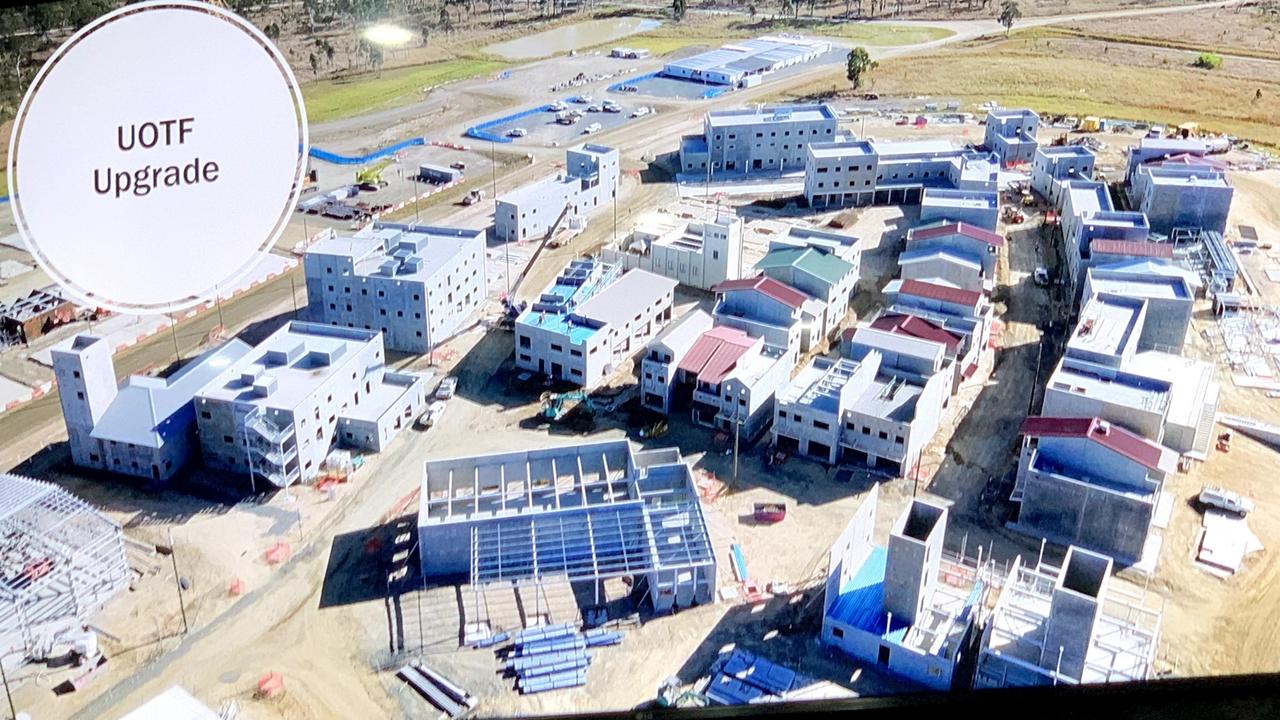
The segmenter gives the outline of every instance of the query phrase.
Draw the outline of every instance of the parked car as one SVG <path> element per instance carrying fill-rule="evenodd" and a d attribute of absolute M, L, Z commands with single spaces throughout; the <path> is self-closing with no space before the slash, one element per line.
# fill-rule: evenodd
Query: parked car
<path fill-rule="evenodd" d="M 602 129 L 602 125 L 599 123 L 591 123 L 583 130 L 583 134 L 592 134 L 598 132 Z"/>
<path fill-rule="evenodd" d="M 593 113 L 602 111 L 599 105 L 591 104 L 593 105 L 588 106 L 587 111 Z"/>
<path fill-rule="evenodd" d="M 1201 491 L 1198 497 L 1201 504 L 1209 508 L 1216 508 L 1244 516 L 1253 511 L 1254 507 L 1253 501 L 1236 493 L 1217 486 L 1205 486 Z"/>
<path fill-rule="evenodd" d="M 457 170 L 462 171 L 466 169 L 466 164 L 463 162 L 455 162 L 450 164 L 450 168 Z"/>
<path fill-rule="evenodd" d="M 455 394 L 458 382 L 457 377 L 450 376 L 443 379 L 436 391 L 435 397 L 440 400 L 446 400 L 452 398 Z"/>
<path fill-rule="evenodd" d="M 1043 267 L 1038 267 L 1034 269 L 1033 278 L 1034 283 L 1039 286 L 1047 286 L 1050 284 L 1049 275 L 1047 269 Z"/>
<path fill-rule="evenodd" d="M 555 101 L 549 106 L 549 110 L 553 112 L 561 112 L 565 110 L 567 106 L 561 101 Z"/>
<path fill-rule="evenodd" d="M 447 406 L 447 402 L 443 400 L 438 400 L 431 403 L 418 417 L 415 421 L 415 428 L 419 430 L 425 430 L 430 428 L 439 422 Z"/>
<path fill-rule="evenodd" d="M 585 94 L 579 96 L 574 99 L 574 102 L 581 104 L 588 104 L 592 102 L 592 96 L 589 94 Z"/>
<path fill-rule="evenodd" d="M 509 130 L 507 134 L 510 137 L 518 138 L 527 136 L 527 130 L 523 128 L 514 128 Z"/>

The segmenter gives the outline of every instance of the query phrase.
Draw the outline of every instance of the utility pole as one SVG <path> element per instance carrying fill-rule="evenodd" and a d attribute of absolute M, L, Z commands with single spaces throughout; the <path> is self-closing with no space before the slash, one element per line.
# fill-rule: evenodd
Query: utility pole
<path fill-rule="evenodd" d="M 3 658 L 0 658 L 0 678 L 3 682 L 6 696 L 10 710 L 10 716 L 16 720 L 17 714 L 14 702 L 11 693 L 10 687 L 7 680 L 7 673 L 5 673 L 3 666 Z"/>
<path fill-rule="evenodd" d="M 181 578 L 176 560 L 176 548 L 173 538 L 171 528 L 168 532 L 170 556 L 175 579 L 180 611 L 183 624 L 183 635 L 188 634 L 189 628 L 185 608 Z"/>
<path fill-rule="evenodd" d="M 740 431 L 741 426 L 740 411 L 741 405 L 737 403 L 735 398 L 734 435 L 733 460 L 733 484 L 736 491 L 739 472 L 739 453 Z"/>
<path fill-rule="evenodd" d="M 299 311 L 296 295 L 296 284 L 295 279 L 291 274 L 290 278 L 291 292 L 291 298 L 294 310 L 294 317 L 297 319 Z"/>
<path fill-rule="evenodd" d="M 222 307 L 220 287 L 215 287 L 215 297 L 218 315 L 219 326 L 223 327 L 225 332 L 225 325 Z"/>
<path fill-rule="evenodd" d="M 178 337 L 176 331 L 176 321 L 170 314 L 171 328 L 171 333 L 173 341 L 175 353 L 175 360 L 181 362 L 181 356 L 178 343 Z"/>
<path fill-rule="evenodd" d="M 498 203 L 496 188 L 496 143 L 490 139 L 491 151 L 491 190 L 493 197 L 495 235 L 497 227 Z M 510 301 L 511 297 L 511 269 L 509 253 L 510 238 L 503 238 L 504 244 L 504 276 L 506 280 L 506 296 Z"/>
<path fill-rule="evenodd" d="M 415 223 L 415 227 L 419 222 L 419 193 L 418 186 L 419 176 L 415 174 L 412 178 L 414 189 L 414 201 Z"/>

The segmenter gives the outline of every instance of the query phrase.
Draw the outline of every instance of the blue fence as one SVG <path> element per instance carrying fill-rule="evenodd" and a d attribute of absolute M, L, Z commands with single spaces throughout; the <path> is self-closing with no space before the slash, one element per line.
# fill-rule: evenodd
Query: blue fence
<path fill-rule="evenodd" d="M 352 156 L 342 155 L 322 150 L 313 146 L 309 151 L 310 156 L 320 160 L 336 164 L 347 165 L 364 164 L 381 157 L 393 154 L 405 148 L 413 146 L 421 146 L 427 144 L 427 140 L 423 137 L 416 137 L 374 151 L 363 156 Z"/>
<path fill-rule="evenodd" d="M 549 111 L 551 107 L 550 103 L 470 127 L 466 130 L 465 135 L 480 140 L 501 143 L 512 143 L 512 138 L 488 132 L 488 129 L 518 120 L 535 114 Z"/>
<path fill-rule="evenodd" d="M 712 99 L 732 90 L 733 88 L 729 86 L 721 86 L 706 90 L 700 95 L 701 99 Z"/>
<path fill-rule="evenodd" d="M 608 86 L 607 92 L 618 92 L 621 87 L 656 78 L 660 76 L 662 72 L 653 72 L 637 76 L 623 80 Z"/>
<path fill-rule="evenodd" d="M 8 203 L 10 199 L 9 195 L 3 195 L 5 196 L 0 196 L 0 204 Z"/>

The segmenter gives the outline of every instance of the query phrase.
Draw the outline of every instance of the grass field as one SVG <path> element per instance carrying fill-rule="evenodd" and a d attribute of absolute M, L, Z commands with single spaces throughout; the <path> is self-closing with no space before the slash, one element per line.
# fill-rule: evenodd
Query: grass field
<path fill-rule="evenodd" d="M 308 83 L 302 87 L 309 122 L 318 123 L 368 112 L 402 106 L 423 98 L 422 89 L 429 86 L 496 72 L 508 65 L 496 60 L 464 58 L 439 62 L 416 67 L 402 68 L 337 80 L 327 80 Z"/>
<path fill-rule="evenodd" d="M 919 25 L 848 23 L 835 24 L 806 20 L 727 20 L 722 17 L 688 18 L 680 24 L 669 23 L 658 29 L 625 38 L 611 44 L 648 50 L 657 57 L 685 47 L 696 45 L 717 46 L 729 40 L 747 38 L 771 33 L 802 32 L 808 35 L 831 37 L 873 47 L 913 45 L 945 38 L 955 33 L 944 28 Z"/>
<path fill-rule="evenodd" d="M 1166 124 L 1196 121 L 1208 132 L 1232 134 L 1272 148 L 1280 148 L 1280 74 L 1266 78 L 1236 76 L 1224 72 L 1193 69 L 1184 55 L 1175 54 L 1176 64 L 1152 55 L 1151 50 L 1097 42 L 1074 42 L 1069 48 L 1047 44 L 1042 36 L 1030 31 L 996 42 L 973 43 L 922 55 L 883 61 L 871 77 L 870 88 L 881 95 L 945 97 L 976 104 L 990 99 L 1011 107 L 1026 106 L 1045 114 L 1094 115 Z M 831 78 L 787 94 L 786 98 L 819 96 L 850 91 L 843 78 Z"/>

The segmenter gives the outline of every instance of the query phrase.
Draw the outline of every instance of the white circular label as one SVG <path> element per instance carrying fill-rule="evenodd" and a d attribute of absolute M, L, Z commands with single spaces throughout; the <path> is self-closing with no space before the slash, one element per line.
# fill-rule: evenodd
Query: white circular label
<path fill-rule="evenodd" d="M 162 313 L 188 308 L 232 287 L 277 241 L 296 205 L 301 190 L 308 147 L 305 111 L 297 83 L 283 56 L 267 38 L 245 20 L 216 6 L 184 0 L 160 0 L 123 7 L 98 19 L 74 35 L 51 56 L 28 89 L 15 120 L 9 156 L 11 203 L 18 231 L 41 267 L 82 303 L 127 313 Z"/>

